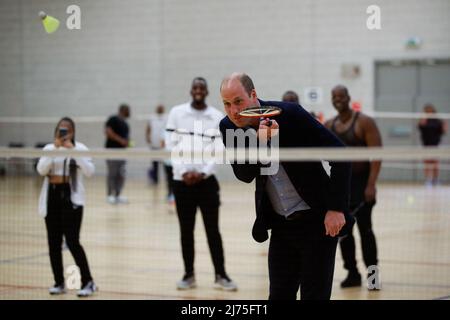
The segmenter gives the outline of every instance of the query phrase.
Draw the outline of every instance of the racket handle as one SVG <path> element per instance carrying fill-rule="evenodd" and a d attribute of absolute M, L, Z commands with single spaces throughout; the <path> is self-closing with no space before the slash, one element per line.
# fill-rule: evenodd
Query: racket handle
<path fill-rule="evenodd" d="M 269 127 L 272 125 L 272 120 L 268 119 L 267 118 L 268 121 L 266 125 Z M 260 120 L 261 121 L 265 120 L 265 118 L 263 117 L 261 117 Z"/>

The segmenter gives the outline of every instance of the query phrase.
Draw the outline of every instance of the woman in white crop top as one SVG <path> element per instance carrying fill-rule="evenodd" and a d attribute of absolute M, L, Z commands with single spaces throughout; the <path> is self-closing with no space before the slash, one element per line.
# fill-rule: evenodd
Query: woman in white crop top
<path fill-rule="evenodd" d="M 64 275 L 62 253 L 63 236 L 65 237 L 66 243 L 80 271 L 82 284 L 82 288 L 78 292 L 78 297 L 91 296 L 97 289 L 91 275 L 85 252 L 79 241 L 79 237 L 85 201 L 85 191 L 83 183 L 83 175 L 90 177 L 94 172 L 94 165 L 89 157 L 81 157 L 45 156 L 40 158 L 36 168 L 39 174 L 45 177 L 39 201 L 39 214 L 45 218 L 48 240 L 50 260 L 55 282 L 54 286 L 49 289 L 49 294 L 61 294 L 65 293 Z M 54 136 L 54 143 L 45 146 L 44 150 L 71 149 L 76 150 L 88 150 L 84 144 L 75 141 L 75 123 L 69 118 L 62 118 L 56 126 Z"/>

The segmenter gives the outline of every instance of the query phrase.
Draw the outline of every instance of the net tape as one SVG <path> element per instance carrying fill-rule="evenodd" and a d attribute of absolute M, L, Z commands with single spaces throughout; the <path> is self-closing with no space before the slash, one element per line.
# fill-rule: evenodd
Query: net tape
<path fill-rule="evenodd" d="M 358 147 L 336 148 L 318 148 L 314 147 L 306 148 L 280 148 L 273 152 L 262 151 L 255 148 L 245 149 L 231 149 L 216 151 L 211 154 L 200 151 L 194 151 L 189 153 L 190 157 L 207 159 L 216 158 L 220 160 L 226 159 L 240 161 L 248 160 L 253 161 L 261 160 L 266 161 L 320 161 L 324 160 L 329 161 L 349 161 L 382 160 L 393 161 L 397 160 L 408 161 L 426 160 L 433 159 L 450 160 L 450 146 L 434 147 L 404 146 L 396 146 L 394 147 Z M 174 155 L 172 152 L 164 150 L 152 150 L 145 148 L 115 149 L 106 149 L 102 148 L 85 151 L 61 150 L 49 151 L 33 148 L 14 148 L 0 147 L 0 158 L 9 158 L 13 157 L 22 158 L 38 158 L 42 156 L 56 156 L 89 157 L 103 159 L 129 159 L 127 160 L 140 159 L 165 160 L 170 159 Z"/>

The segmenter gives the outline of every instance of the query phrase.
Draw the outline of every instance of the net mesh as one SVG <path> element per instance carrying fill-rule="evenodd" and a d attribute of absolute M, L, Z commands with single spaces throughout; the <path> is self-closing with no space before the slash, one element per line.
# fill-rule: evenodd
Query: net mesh
<path fill-rule="evenodd" d="M 149 176 L 153 156 L 162 160 L 164 153 L 130 149 L 119 156 L 126 161 L 126 181 L 123 193 L 129 200 L 128 204 L 108 204 L 106 196 L 106 158 L 112 158 L 105 151 L 97 150 L 91 154 L 96 168 L 95 176 L 85 180 L 87 195 L 81 233 L 81 242 L 86 252 L 94 279 L 100 288 L 97 298 L 104 299 L 266 299 L 268 291 L 267 242 L 258 245 L 250 236 L 255 214 L 254 201 L 254 185 L 238 182 L 233 176 L 229 164 L 218 165 L 217 174 L 221 189 L 220 228 L 224 245 L 227 272 L 240 288 L 236 293 L 226 293 L 213 289 L 214 273 L 201 216 L 198 212 L 195 233 L 195 266 L 198 289 L 188 291 L 177 291 L 175 284 L 183 275 L 183 262 L 181 252 L 179 227 L 175 207 L 168 197 L 167 183 L 163 162 L 158 167 L 158 184 L 154 183 Z M 346 275 L 339 249 L 337 253 L 332 299 L 431 299 L 447 296 L 450 289 L 450 213 L 448 207 L 448 197 L 450 193 L 450 153 L 446 147 L 430 150 L 419 148 L 392 159 L 391 155 L 404 149 L 383 149 L 377 153 L 383 160 L 382 172 L 377 187 L 377 202 L 373 211 L 373 228 L 377 241 L 382 290 L 369 293 L 365 287 L 345 291 L 338 286 Z M 2 148 L 0 154 L 0 298 L 5 299 L 48 299 L 47 289 L 53 282 L 49 259 L 45 222 L 38 214 L 38 199 L 43 180 L 35 171 L 36 159 L 43 154 L 38 148 L 33 156 L 25 156 L 16 148 Z M 440 178 L 436 185 L 426 184 L 423 175 L 424 159 L 432 156 L 440 160 Z M 74 262 L 67 246 L 62 244 L 66 282 L 75 290 L 77 282 L 72 269 Z M 320 151 L 306 150 L 280 152 L 281 160 L 285 155 L 289 160 L 320 159 Z M 360 273 L 366 273 L 360 245 L 359 229 L 355 226 L 356 255 Z M 352 160 L 348 153 L 332 150 L 331 157 Z M 64 295 L 61 299 L 74 299 L 76 295 Z"/>

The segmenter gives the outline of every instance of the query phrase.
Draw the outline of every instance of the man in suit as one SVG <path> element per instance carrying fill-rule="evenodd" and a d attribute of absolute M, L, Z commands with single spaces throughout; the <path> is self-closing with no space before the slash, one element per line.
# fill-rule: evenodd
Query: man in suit
<path fill-rule="evenodd" d="M 256 218 L 252 231 L 253 238 L 260 243 L 268 239 L 268 229 L 272 229 L 268 257 L 269 263 L 270 294 L 268 299 L 295 299 L 300 286 L 301 299 L 313 299 L 328 300 L 331 295 L 335 256 L 338 236 L 342 236 L 354 220 L 347 215 L 351 164 L 347 162 L 331 162 L 331 173 L 328 177 L 320 161 L 314 162 L 281 162 L 278 167 L 278 171 L 270 175 L 264 175 L 264 165 L 259 162 L 255 163 L 232 164 L 233 172 L 239 180 L 249 183 L 256 179 Z M 304 109 L 298 104 L 282 102 L 267 102 L 259 100 L 252 80 L 248 75 L 241 73 L 234 73 L 223 80 L 220 90 L 227 116 L 219 123 L 224 144 L 228 149 L 232 141 L 227 141 L 230 131 L 243 130 L 251 130 L 256 135 L 260 145 L 271 142 L 278 133 L 277 139 L 280 147 L 344 147 L 341 141 L 317 121 Z M 238 114 L 250 106 L 275 106 L 281 109 L 281 114 L 270 119 L 244 118 Z"/>

